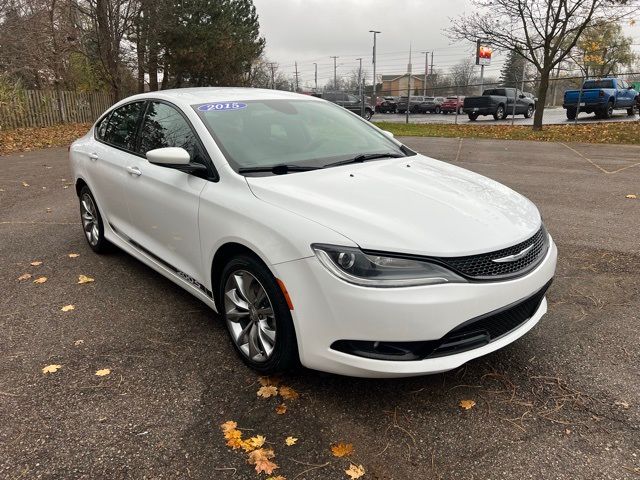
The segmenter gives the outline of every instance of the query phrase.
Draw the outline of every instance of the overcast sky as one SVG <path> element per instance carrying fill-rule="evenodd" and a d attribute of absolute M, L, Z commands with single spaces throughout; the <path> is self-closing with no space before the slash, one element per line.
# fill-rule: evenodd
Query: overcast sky
<path fill-rule="evenodd" d="M 294 74 L 294 61 L 297 61 L 302 83 L 312 85 L 314 76 L 314 62 L 318 63 L 319 85 L 333 77 L 333 60 L 330 56 L 337 54 L 338 72 L 346 75 L 358 66 L 357 57 L 363 57 L 363 68 L 371 79 L 372 35 L 368 30 L 379 30 L 377 74 L 406 73 L 410 41 L 414 47 L 413 72 L 423 73 L 425 57 L 421 52 L 435 50 L 434 67 L 446 72 L 454 64 L 466 57 L 472 59 L 474 47 L 468 43 L 453 43 L 442 30 L 450 24 L 449 18 L 455 18 L 469 10 L 469 2 L 464 0 L 253 0 L 259 15 L 261 31 L 267 42 L 266 55 L 271 60 L 279 63 L 282 71 L 288 75 Z M 496 54 L 491 66 L 486 69 L 487 76 L 498 76 L 503 58 Z M 627 34 L 632 35 L 640 45 L 640 21 L 636 26 L 625 28 Z"/>

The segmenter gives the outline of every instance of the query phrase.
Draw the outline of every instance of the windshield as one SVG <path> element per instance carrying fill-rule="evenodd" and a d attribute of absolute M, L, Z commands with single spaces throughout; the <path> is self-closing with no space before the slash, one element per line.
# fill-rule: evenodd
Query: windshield
<path fill-rule="evenodd" d="M 212 103 L 193 106 L 222 150 L 231 166 L 237 171 L 241 168 L 270 167 L 277 165 L 285 165 L 322 167 L 328 164 L 362 155 L 384 153 L 397 156 L 406 156 L 405 152 L 392 140 L 369 124 L 341 107 L 325 101 L 293 100 L 278 99 Z"/>
<path fill-rule="evenodd" d="M 584 82 L 583 89 L 610 89 L 614 88 L 612 80 L 589 80 Z"/>

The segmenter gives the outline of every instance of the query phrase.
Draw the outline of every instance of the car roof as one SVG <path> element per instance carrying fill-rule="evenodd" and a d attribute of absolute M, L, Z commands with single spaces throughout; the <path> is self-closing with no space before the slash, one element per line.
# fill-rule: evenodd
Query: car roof
<path fill-rule="evenodd" d="M 191 105 L 212 102 L 228 102 L 248 100 L 273 100 L 280 99 L 316 101 L 324 101 L 313 96 L 278 90 L 250 88 L 226 87 L 199 87 L 195 88 L 186 88 L 162 90 L 133 95 L 122 100 L 115 105 L 137 100 L 156 99 L 166 100 L 183 107 L 187 107 Z"/>

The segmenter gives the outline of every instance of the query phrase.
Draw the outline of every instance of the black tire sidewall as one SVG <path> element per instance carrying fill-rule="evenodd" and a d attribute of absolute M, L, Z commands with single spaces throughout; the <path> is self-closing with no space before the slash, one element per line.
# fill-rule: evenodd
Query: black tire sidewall
<path fill-rule="evenodd" d="M 83 227 L 83 235 L 89 246 L 95 253 L 104 253 L 109 250 L 110 244 L 105 238 L 104 233 L 104 225 L 100 210 L 94 196 L 88 186 L 84 185 L 81 189 L 79 195 L 79 205 L 81 214 L 82 216 L 82 208 L 81 204 L 83 195 L 87 194 L 92 200 L 96 210 L 96 214 L 98 222 L 99 239 L 95 246 L 90 244 Z"/>
<path fill-rule="evenodd" d="M 259 260 L 250 255 L 236 255 L 226 264 L 221 273 L 218 296 L 220 313 L 228 330 L 224 304 L 224 289 L 228 278 L 235 270 L 242 269 L 248 271 L 258 279 L 267 293 L 275 314 L 276 326 L 276 341 L 272 355 L 266 362 L 256 362 L 245 356 L 233 339 L 230 331 L 229 337 L 234 349 L 246 365 L 262 374 L 275 374 L 291 370 L 299 366 L 299 360 L 296 336 L 292 318 L 285 298 L 275 278 L 268 268 Z"/>

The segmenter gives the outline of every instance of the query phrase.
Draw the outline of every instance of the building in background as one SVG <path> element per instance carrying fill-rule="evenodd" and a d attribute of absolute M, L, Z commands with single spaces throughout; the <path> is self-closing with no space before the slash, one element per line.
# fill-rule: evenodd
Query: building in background
<path fill-rule="evenodd" d="M 378 95 L 383 96 L 408 96 L 409 73 L 394 75 L 382 75 L 382 91 L 378 92 Z M 422 75 L 411 75 L 411 83 L 412 95 L 422 95 L 424 90 L 424 79 Z"/>

